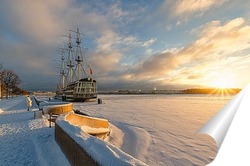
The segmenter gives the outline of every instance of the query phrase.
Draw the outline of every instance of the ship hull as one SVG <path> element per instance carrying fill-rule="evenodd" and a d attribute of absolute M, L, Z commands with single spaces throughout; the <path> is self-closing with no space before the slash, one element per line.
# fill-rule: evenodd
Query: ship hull
<path fill-rule="evenodd" d="M 96 81 L 90 78 L 85 78 L 78 81 L 68 84 L 66 88 L 62 89 L 56 91 L 56 95 L 55 98 L 70 101 L 79 101 L 83 102 L 88 101 L 91 99 L 96 99 L 97 97 L 97 92 Z"/>

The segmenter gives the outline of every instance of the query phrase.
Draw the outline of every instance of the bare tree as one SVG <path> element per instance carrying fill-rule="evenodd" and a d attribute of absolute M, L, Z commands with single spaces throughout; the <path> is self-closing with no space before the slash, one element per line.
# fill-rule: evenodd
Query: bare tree
<path fill-rule="evenodd" d="M 6 92 L 6 98 L 10 98 L 8 97 L 13 94 L 11 93 L 16 90 L 14 89 L 17 89 L 18 85 L 20 85 L 21 81 L 19 77 L 14 71 L 10 70 L 3 70 L 1 76 L 2 74 L 2 82 L 4 86 L 4 88 Z"/>

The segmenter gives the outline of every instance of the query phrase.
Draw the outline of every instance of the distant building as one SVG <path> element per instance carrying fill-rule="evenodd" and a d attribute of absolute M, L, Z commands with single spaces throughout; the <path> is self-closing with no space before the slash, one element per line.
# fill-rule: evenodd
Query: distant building
<path fill-rule="evenodd" d="M 35 96 L 48 97 L 54 97 L 55 95 L 55 93 L 54 92 L 50 92 L 36 91 L 38 92 L 33 92 L 34 97 Z"/>

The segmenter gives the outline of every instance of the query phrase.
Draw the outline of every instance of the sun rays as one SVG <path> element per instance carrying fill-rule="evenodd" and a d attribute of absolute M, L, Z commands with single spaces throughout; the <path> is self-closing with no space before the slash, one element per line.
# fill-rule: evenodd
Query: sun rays
<path fill-rule="evenodd" d="M 221 96 L 226 96 L 238 94 L 237 93 L 241 90 L 237 88 L 216 88 L 212 90 L 209 94 L 210 95 L 214 95 L 215 94 Z"/>

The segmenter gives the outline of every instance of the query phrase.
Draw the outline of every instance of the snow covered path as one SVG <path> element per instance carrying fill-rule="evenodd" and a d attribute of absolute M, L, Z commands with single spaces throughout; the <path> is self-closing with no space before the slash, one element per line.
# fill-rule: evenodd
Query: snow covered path
<path fill-rule="evenodd" d="M 0 161 L 0 165 L 64 165 L 69 165 L 68 161 L 65 157 L 56 143 L 54 137 L 54 129 L 48 127 L 43 119 L 33 119 L 33 111 L 27 111 L 26 101 L 26 97 L 19 97 L 11 99 L 0 101 Z M 37 109 L 33 100 L 33 105 L 32 109 L 35 110 Z"/>

